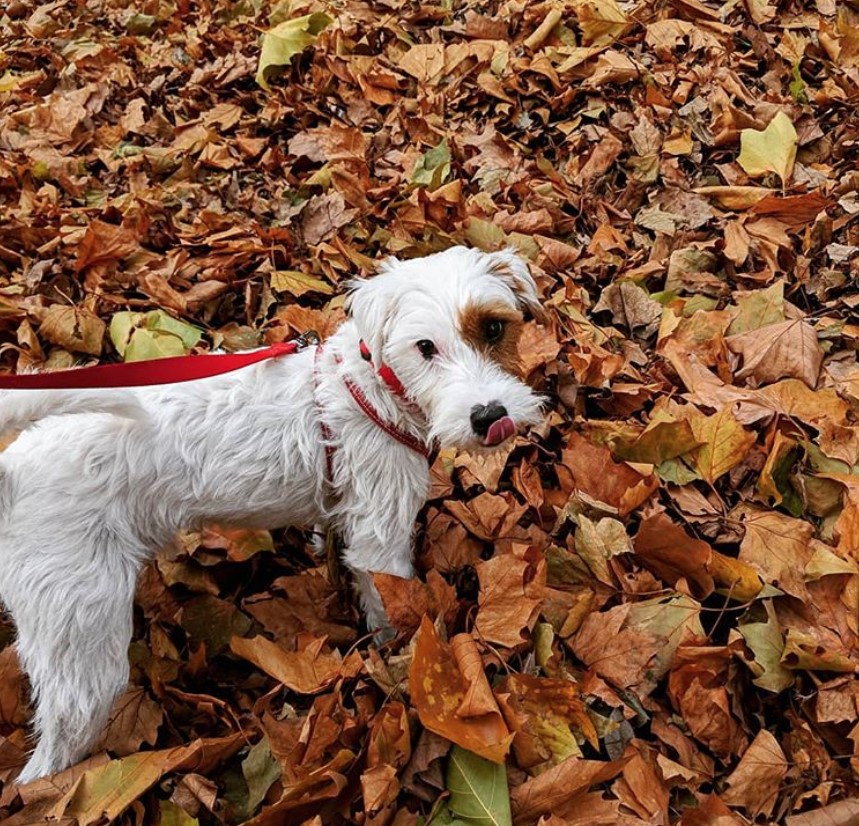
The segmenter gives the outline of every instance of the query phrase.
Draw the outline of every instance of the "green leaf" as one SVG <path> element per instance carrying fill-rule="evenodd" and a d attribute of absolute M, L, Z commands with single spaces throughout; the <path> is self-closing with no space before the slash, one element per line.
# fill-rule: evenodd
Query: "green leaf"
<path fill-rule="evenodd" d="M 160 826 L 198 826 L 199 821 L 195 818 L 191 817 L 185 810 L 168 800 L 159 800 L 160 817 L 159 822 Z"/>
<path fill-rule="evenodd" d="M 168 357 L 186 355 L 186 349 L 181 339 L 170 334 L 161 334 L 155 331 L 139 328 L 133 331 L 130 341 L 124 352 L 123 357 L 125 362 L 144 361 Z"/>
<path fill-rule="evenodd" d="M 279 23 L 264 34 L 259 59 L 256 81 L 265 90 L 270 91 L 266 78 L 269 68 L 288 65 L 293 57 L 314 43 L 318 34 L 333 22 L 333 18 L 321 12 L 315 13 Z"/>
<path fill-rule="evenodd" d="M 755 658 L 747 664 L 755 676 L 752 681 L 759 687 L 774 693 L 779 693 L 793 685 L 795 679 L 793 674 L 781 664 L 785 644 L 780 625 L 770 601 L 766 600 L 764 604 L 767 616 L 766 622 L 741 622 L 738 629 Z"/>
<path fill-rule="evenodd" d="M 251 747 L 247 756 L 242 762 L 242 769 L 248 788 L 248 796 L 245 814 L 250 817 L 265 797 L 272 784 L 281 777 L 281 769 L 279 763 L 272 755 L 268 739 L 264 736 L 258 743 Z"/>
<path fill-rule="evenodd" d="M 191 325 L 178 320 L 161 310 L 155 310 L 146 314 L 146 326 L 149 330 L 160 331 L 172 334 L 180 339 L 187 350 L 192 348 L 202 339 L 202 331 Z"/>
<path fill-rule="evenodd" d="M 333 287 L 325 281 L 300 271 L 280 270 L 271 273 L 271 287 L 278 292 L 287 292 L 297 297 L 309 292 L 316 292 L 331 296 L 334 292 Z"/>
<path fill-rule="evenodd" d="M 771 172 L 778 174 L 784 187 L 792 175 L 796 156 L 798 139 L 796 131 L 789 117 L 783 112 L 779 112 L 764 130 L 745 129 L 741 131 L 741 150 L 737 160 L 746 173 L 752 177 L 761 177 Z"/>
<path fill-rule="evenodd" d="M 727 335 L 732 335 L 759 329 L 766 326 L 784 321 L 784 281 L 777 281 L 768 288 L 755 290 L 742 294 L 736 299 L 737 313 L 727 330 Z"/>
<path fill-rule="evenodd" d="M 140 361 L 184 355 L 202 339 L 202 331 L 191 325 L 174 318 L 162 310 L 156 310 L 148 313 L 128 312 L 119 312 L 114 314 L 111 320 L 109 331 L 111 339 L 119 355 L 127 362 Z"/>
<path fill-rule="evenodd" d="M 448 762 L 446 784 L 450 793 L 449 810 L 467 826 L 512 826 L 512 820 L 505 765 L 488 761 L 459 746 L 454 746 Z"/>
<path fill-rule="evenodd" d="M 792 80 L 789 86 L 789 90 L 792 97 L 797 103 L 806 104 L 809 102 L 808 95 L 806 91 L 806 85 L 800 74 L 800 68 L 799 61 L 792 66 Z"/>
<path fill-rule="evenodd" d="M 421 185 L 426 185 L 431 190 L 436 189 L 449 178 L 451 168 L 450 163 L 451 157 L 447 141 L 443 140 L 439 145 L 423 154 L 416 164 L 411 178 L 412 182 Z"/>
<path fill-rule="evenodd" d="M 140 313 L 130 312 L 125 311 L 116 313 L 112 316 L 109 329 L 110 338 L 114 346 L 121 357 L 124 357 L 126 349 L 128 345 L 132 334 L 138 322 L 144 315 Z"/>

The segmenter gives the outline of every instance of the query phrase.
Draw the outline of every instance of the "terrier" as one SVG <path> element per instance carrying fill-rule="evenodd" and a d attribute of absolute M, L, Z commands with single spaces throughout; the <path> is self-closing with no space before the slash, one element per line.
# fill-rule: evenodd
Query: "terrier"
<path fill-rule="evenodd" d="M 25 782 L 63 769 L 85 757 L 106 722 L 114 700 L 127 687 L 135 585 L 142 566 L 181 530 L 194 529 L 206 521 L 269 529 L 288 525 L 332 527 L 339 536 L 370 629 L 389 629 L 372 572 L 413 577 L 411 542 L 415 518 L 427 495 L 432 447 L 493 448 L 541 418 L 541 400 L 523 381 L 516 349 L 525 310 L 540 321 L 545 317 L 534 282 L 524 262 L 511 251 L 488 253 L 457 247 L 420 259 L 383 262 L 375 278 L 350 282 L 346 320 L 325 344 L 214 377 L 169 385 L 106 390 L 13 390 L 0 393 L 0 431 L 16 426 L 24 431 L 0 457 L 0 600 L 15 621 L 19 659 L 32 684 L 38 743 L 17 781 Z"/>

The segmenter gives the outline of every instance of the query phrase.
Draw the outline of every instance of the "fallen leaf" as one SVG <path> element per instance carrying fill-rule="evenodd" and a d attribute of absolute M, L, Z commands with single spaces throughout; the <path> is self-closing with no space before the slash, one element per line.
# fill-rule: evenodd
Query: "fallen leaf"
<path fill-rule="evenodd" d="M 267 81 L 271 69 L 289 64 L 295 56 L 314 43 L 319 33 L 333 22 L 333 18 L 321 12 L 315 12 L 308 15 L 283 21 L 264 33 L 259 56 L 256 81 L 263 89 L 270 91 Z"/>
<path fill-rule="evenodd" d="M 426 616 L 416 637 L 412 663 L 409 675 L 409 687 L 412 700 L 425 727 L 464 748 L 495 763 L 502 763 L 509 749 L 514 735 L 509 731 L 487 681 L 476 645 L 469 635 L 460 634 L 448 645 L 439 639 L 431 622 Z"/>
<path fill-rule="evenodd" d="M 302 694 L 313 694 L 325 689 L 345 671 L 352 671 L 357 663 L 348 659 L 344 661 L 337 655 L 321 651 L 326 642 L 324 638 L 306 640 L 303 649 L 293 652 L 285 651 L 276 644 L 261 636 L 246 638 L 235 636 L 230 640 L 230 649 L 236 654 L 252 663 L 290 689 Z"/>
<path fill-rule="evenodd" d="M 760 177 L 770 172 L 774 172 L 780 176 L 782 186 L 786 186 L 792 175 L 796 156 L 798 139 L 796 131 L 789 117 L 784 112 L 779 111 L 764 130 L 745 129 L 741 131 L 741 150 L 737 161 L 751 177 Z"/>
<path fill-rule="evenodd" d="M 737 767 L 727 779 L 728 787 L 722 796 L 723 800 L 730 805 L 743 807 L 752 819 L 760 814 L 768 817 L 773 810 L 780 785 L 788 771 L 788 763 L 775 737 L 769 731 L 761 730 L 742 757 Z"/>
<path fill-rule="evenodd" d="M 458 746 L 454 746 L 449 759 L 446 780 L 449 793 L 448 804 L 452 813 L 466 826 L 476 826 L 480 824 L 491 824 L 495 826 L 510 826 L 512 822 L 505 765 L 491 762 Z"/>
<path fill-rule="evenodd" d="M 742 357 L 742 366 L 736 373 L 736 379 L 752 378 L 758 386 L 786 378 L 801 379 L 809 388 L 814 389 L 817 384 L 823 355 L 814 330 L 806 321 L 795 319 L 769 325 L 752 331 L 726 337 L 725 342 L 730 350 Z"/>

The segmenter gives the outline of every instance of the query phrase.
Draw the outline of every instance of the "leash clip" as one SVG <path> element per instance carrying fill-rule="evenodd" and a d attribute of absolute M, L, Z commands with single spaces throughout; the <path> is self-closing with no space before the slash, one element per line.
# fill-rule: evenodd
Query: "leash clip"
<path fill-rule="evenodd" d="M 321 339 L 317 331 L 311 329 L 306 331 L 298 336 L 294 341 L 298 349 L 301 350 L 311 346 L 317 346 L 321 343 Z"/>

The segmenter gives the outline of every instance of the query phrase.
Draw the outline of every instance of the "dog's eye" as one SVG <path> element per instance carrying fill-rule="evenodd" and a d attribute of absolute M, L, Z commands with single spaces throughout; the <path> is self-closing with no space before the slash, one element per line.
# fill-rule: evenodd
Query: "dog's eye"
<path fill-rule="evenodd" d="M 421 340 L 416 343 L 416 345 L 419 351 L 426 360 L 430 360 L 437 352 L 435 344 L 429 340 Z"/>
<path fill-rule="evenodd" d="M 505 328 L 504 322 L 497 319 L 492 319 L 485 324 L 484 335 L 487 342 L 492 343 L 497 343 L 503 336 Z"/>

